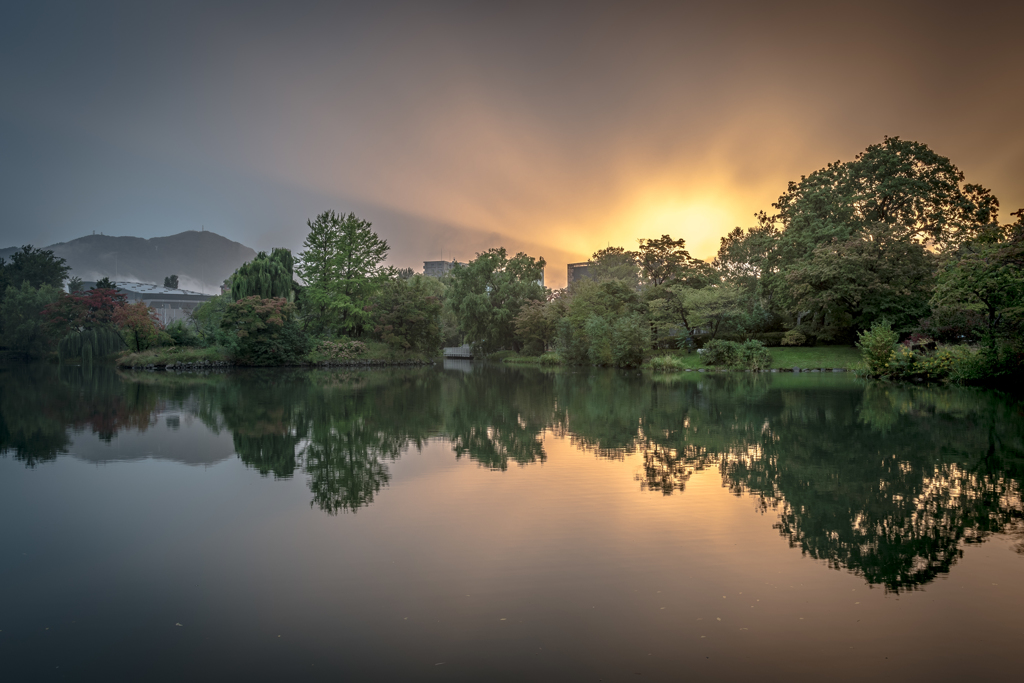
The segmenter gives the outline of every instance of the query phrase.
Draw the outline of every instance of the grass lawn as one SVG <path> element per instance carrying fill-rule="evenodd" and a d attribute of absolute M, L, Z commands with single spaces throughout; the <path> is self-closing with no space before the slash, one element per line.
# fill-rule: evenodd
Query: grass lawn
<path fill-rule="evenodd" d="M 769 349 L 773 359 L 772 368 L 788 368 L 798 367 L 802 369 L 827 368 L 835 368 L 854 369 L 862 364 L 860 351 L 855 346 L 817 346 L 813 347 L 773 347 Z"/>
<path fill-rule="evenodd" d="M 790 369 L 797 367 L 803 369 L 830 369 L 837 368 L 852 370 L 861 366 L 862 362 L 859 350 L 852 346 L 817 346 L 815 347 L 772 347 L 768 349 L 772 357 L 771 368 Z M 673 360 L 674 368 L 656 368 L 661 371 L 681 370 L 707 368 L 700 354 L 674 351 L 656 352 L 656 356 L 670 356 Z"/>

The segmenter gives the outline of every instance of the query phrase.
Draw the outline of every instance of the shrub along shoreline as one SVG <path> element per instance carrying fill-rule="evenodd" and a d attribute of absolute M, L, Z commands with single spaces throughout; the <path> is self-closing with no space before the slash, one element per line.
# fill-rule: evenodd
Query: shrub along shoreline
<path fill-rule="evenodd" d="M 404 351 L 397 351 L 382 343 L 344 340 L 320 343 L 305 355 L 293 361 L 263 364 L 259 367 L 311 367 L 427 365 L 437 362 L 440 356 Z M 185 369 L 218 367 L 246 367 L 252 365 L 237 360 L 225 346 L 201 347 L 176 347 L 153 348 L 142 352 L 122 354 L 115 359 L 116 366 L 121 369 Z"/>
<path fill-rule="evenodd" d="M 809 371 L 839 371 L 862 372 L 864 368 L 860 351 L 852 346 L 820 346 L 816 347 L 762 347 L 757 359 L 742 357 L 730 358 L 728 354 L 714 354 L 669 350 L 659 352 L 644 363 L 641 368 L 661 372 L 719 371 L 723 370 L 776 372 Z M 551 366 L 568 365 L 555 351 L 540 356 L 504 355 L 488 358 L 509 364 Z"/>

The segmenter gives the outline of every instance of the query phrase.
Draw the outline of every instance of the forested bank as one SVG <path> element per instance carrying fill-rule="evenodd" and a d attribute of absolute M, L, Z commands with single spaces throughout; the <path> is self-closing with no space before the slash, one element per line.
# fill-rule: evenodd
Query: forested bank
<path fill-rule="evenodd" d="M 364 219 L 328 211 L 307 222 L 308 234 L 300 254 L 277 248 L 243 265 L 229 278 L 230 292 L 199 306 L 188 319 L 162 328 L 143 304 L 130 304 L 102 282 L 89 292 L 62 291 L 68 268 L 50 253 L 27 247 L 2 266 L 0 332 L 7 350 L 85 360 L 114 353 L 135 353 L 131 366 L 147 358 L 271 365 L 429 361 L 444 347 L 470 343 L 478 356 L 532 358 L 541 363 L 636 367 L 649 362 L 664 371 L 690 366 L 683 354 L 696 354 L 704 364 L 758 370 L 770 366 L 769 348 L 858 344 L 871 375 L 969 382 L 1020 374 L 1024 353 L 1024 211 L 1013 212 L 1009 223 L 1000 220 L 998 200 L 986 188 L 970 183 L 951 161 L 918 142 L 888 138 L 849 161 L 832 163 L 790 184 L 770 209 L 759 213 L 753 226 L 723 236 L 718 254 L 708 262 L 689 255 L 684 240 L 670 236 L 641 240 L 635 249 L 617 246 L 594 252 L 586 276 L 554 292 L 542 285 L 545 260 L 495 247 L 437 279 L 385 266 L 389 247 Z"/>

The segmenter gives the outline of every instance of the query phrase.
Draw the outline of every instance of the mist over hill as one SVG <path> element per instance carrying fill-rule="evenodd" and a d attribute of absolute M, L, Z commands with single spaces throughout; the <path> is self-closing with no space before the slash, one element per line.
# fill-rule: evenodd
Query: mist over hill
<path fill-rule="evenodd" d="M 147 239 L 125 236 L 90 235 L 44 247 L 66 260 L 74 275 L 87 281 L 100 279 L 105 276 L 118 281 L 135 281 L 162 284 L 166 276 L 178 274 L 180 288 L 211 293 L 218 293 L 220 284 L 243 263 L 255 257 L 256 252 L 251 248 L 209 231 L 187 231 L 175 235 Z M 0 249 L 0 257 L 7 259 L 21 246 Z"/>

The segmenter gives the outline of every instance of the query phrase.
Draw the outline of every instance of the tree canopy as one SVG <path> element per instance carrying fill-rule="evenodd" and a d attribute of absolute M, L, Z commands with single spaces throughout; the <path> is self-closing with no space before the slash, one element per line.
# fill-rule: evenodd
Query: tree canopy
<path fill-rule="evenodd" d="M 303 307 L 307 328 L 314 332 L 334 330 L 346 333 L 360 333 L 372 320 L 365 309 L 376 288 L 388 278 L 390 272 L 383 264 L 391 247 L 371 229 L 371 223 L 352 214 L 337 214 L 332 210 L 321 213 L 314 219 L 306 221 L 309 231 L 304 242 L 304 249 L 298 256 L 296 271 L 306 284 L 303 294 Z"/>
<path fill-rule="evenodd" d="M 505 248 L 496 248 L 480 254 L 466 266 L 457 265 L 450 273 L 449 304 L 456 315 L 468 341 L 488 350 L 505 348 L 516 349 L 518 345 L 515 332 L 515 319 L 526 302 L 546 299 L 546 291 L 541 282 L 545 262 L 543 258 L 536 259 L 521 252 L 509 259 Z"/>

